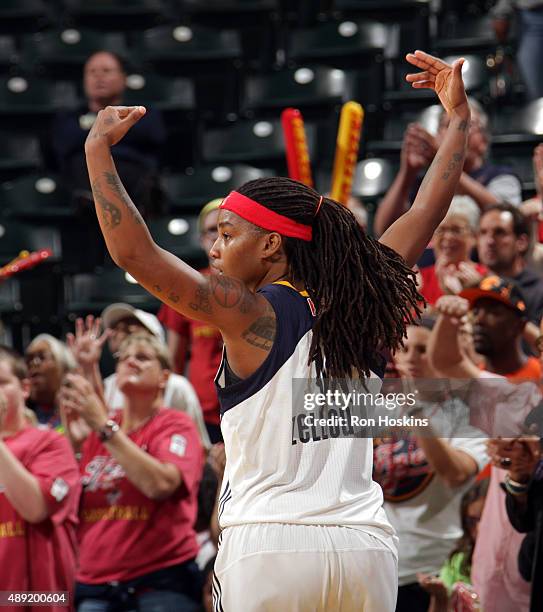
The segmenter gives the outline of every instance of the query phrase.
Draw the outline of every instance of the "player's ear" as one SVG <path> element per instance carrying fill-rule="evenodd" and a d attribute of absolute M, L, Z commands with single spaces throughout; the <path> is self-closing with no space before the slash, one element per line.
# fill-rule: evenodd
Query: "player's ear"
<path fill-rule="evenodd" d="M 269 259 L 283 254 L 283 238 L 279 233 L 275 232 L 270 233 L 265 235 L 262 246 L 262 252 L 263 258 Z"/>

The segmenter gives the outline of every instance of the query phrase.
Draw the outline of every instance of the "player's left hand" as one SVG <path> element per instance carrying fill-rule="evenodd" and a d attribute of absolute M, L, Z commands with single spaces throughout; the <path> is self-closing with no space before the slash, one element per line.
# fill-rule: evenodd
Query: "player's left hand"
<path fill-rule="evenodd" d="M 91 146 L 93 142 L 104 142 L 111 147 L 120 141 L 131 127 L 145 115 L 146 111 L 145 107 L 141 106 L 108 106 L 104 109 L 100 110 L 86 140 L 85 147 Z"/>
<path fill-rule="evenodd" d="M 457 115 L 463 118 L 469 118 L 469 107 L 462 77 L 462 66 L 465 61 L 464 57 L 457 59 L 452 66 L 433 56 L 418 50 L 413 53 L 407 54 L 406 58 L 409 63 L 421 69 L 421 72 L 406 75 L 406 80 L 412 84 L 413 88 L 426 88 L 433 89 L 438 96 L 445 110 L 449 116 Z"/>

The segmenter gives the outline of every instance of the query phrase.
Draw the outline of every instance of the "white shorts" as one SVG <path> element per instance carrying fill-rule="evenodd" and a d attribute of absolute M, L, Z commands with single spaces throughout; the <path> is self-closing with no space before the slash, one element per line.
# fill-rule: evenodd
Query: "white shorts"
<path fill-rule="evenodd" d="M 395 612 L 398 583 L 395 538 L 386 534 L 381 539 L 356 527 L 263 523 L 226 527 L 221 534 L 213 581 L 214 612 Z"/>

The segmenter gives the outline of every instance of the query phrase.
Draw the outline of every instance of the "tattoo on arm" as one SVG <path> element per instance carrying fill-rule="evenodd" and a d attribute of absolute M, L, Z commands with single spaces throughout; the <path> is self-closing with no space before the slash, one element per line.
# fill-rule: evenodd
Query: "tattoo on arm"
<path fill-rule="evenodd" d="M 442 180 L 447 180 L 457 167 L 462 160 L 464 155 L 458 152 L 454 153 L 451 159 L 448 164 L 446 169 L 442 176 Z"/>
<path fill-rule="evenodd" d="M 128 210 L 136 223 L 143 225 L 144 223 L 140 213 L 132 202 L 117 174 L 109 172 L 105 172 L 104 175 L 108 184 L 111 189 L 119 198 Z"/>
<path fill-rule="evenodd" d="M 100 186 L 100 182 L 97 178 L 91 186 L 95 199 L 99 206 L 102 212 L 101 216 L 106 229 L 115 229 L 120 224 L 122 216 L 119 208 L 112 202 L 105 197 Z"/>
<path fill-rule="evenodd" d="M 237 307 L 242 314 L 249 312 L 252 296 L 242 282 L 222 275 L 214 275 L 210 277 L 209 284 L 212 295 L 217 304 L 223 308 L 230 309 Z"/>
<path fill-rule="evenodd" d="M 275 339 L 276 331 L 276 321 L 275 317 L 268 315 L 264 315 L 255 320 L 242 334 L 242 336 L 247 343 L 268 352 L 271 350 Z"/>
<path fill-rule="evenodd" d="M 179 295 L 175 293 L 172 291 L 171 290 L 167 297 L 168 300 L 173 303 L 176 304 L 178 303 L 180 299 Z"/>
<path fill-rule="evenodd" d="M 157 284 L 155 284 L 152 289 L 158 293 L 162 293 L 162 288 Z"/>
<path fill-rule="evenodd" d="M 254 296 L 245 286 L 242 282 L 222 275 L 211 275 L 204 285 L 199 286 L 196 290 L 193 301 L 188 304 L 190 308 L 196 311 L 202 311 L 208 314 L 212 314 L 214 304 L 226 309 L 232 309 L 237 308 L 241 314 L 245 314 L 249 312 L 254 302 Z"/>
<path fill-rule="evenodd" d="M 195 297 L 194 301 L 189 303 L 190 308 L 196 311 L 202 311 L 210 315 L 212 312 L 211 304 L 209 299 L 210 293 L 209 285 L 206 282 L 206 284 L 197 288 L 195 293 Z"/>
<path fill-rule="evenodd" d="M 469 123 L 467 120 L 463 120 L 458 126 L 458 131 L 460 131 L 464 132 L 468 129 Z"/>

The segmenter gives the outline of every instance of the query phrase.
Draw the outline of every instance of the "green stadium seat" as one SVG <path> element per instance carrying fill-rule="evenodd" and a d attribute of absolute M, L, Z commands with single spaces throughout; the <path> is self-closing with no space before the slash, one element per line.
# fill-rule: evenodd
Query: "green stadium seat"
<path fill-rule="evenodd" d="M 123 102 L 127 105 L 142 105 L 156 108 L 164 112 L 178 113 L 182 111 L 194 111 L 196 107 L 194 83 L 188 78 L 168 78 L 153 74 L 135 74 L 128 75 L 126 89 Z"/>
<path fill-rule="evenodd" d="M 363 60 L 372 61 L 382 61 L 386 49 L 391 44 L 393 32 L 391 27 L 378 22 L 364 21 L 344 21 L 342 22 L 328 22 L 308 28 L 294 29 L 290 31 L 287 41 L 287 58 L 298 65 L 302 63 L 315 62 L 341 68 L 358 68 Z"/>
<path fill-rule="evenodd" d="M 0 176 L 4 180 L 13 178 L 25 172 L 35 169 L 41 165 L 41 156 L 38 138 L 33 135 L 15 132 L 14 131 L 0 131 L 0 141 L 4 144 L 0 150 Z M 4 210 L 4 199 L 0 195 L 0 200 Z"/>
<path fill-rule="evenodd" d="M 241 59 L 242 55 L 239 34 L 233 30 L 221 30 L 197 26 L 178 25 L 173 27 L 168 25 L 149 29 L 136 35 L 136 51 L 140 59 L 150 63 L 160 70 L 164 70 L 173 63 L 179 74 L 197 72 L 207 65 L 215 71 L 220 70 L 220 65 L 225 62 L 229 64 Z"/>
<path fill-rule="evenodd" d="M 20 125 L 27 129 L 34 127 L 38 129 L 43 129 L 43 121 L 52 115 L 58 109 L 77 105 L 76 87 L 70 83 L 59 81 L 53 81 L 32 77 L 17 76 L 0 79 L 0 123 L 2 127 Z"/>
<path fill-rule="evenodd" d="M 22 250 L 37 251 L 44 249 L 50 249 L 54 255 L 47 261 L 53 262 L 61 260 L 62 252 L 60 234 L 57 228 L 40 224 L 36 225 L 21 222 L 1 217 L 0 220 L 0 265 L 4 265 L 17 256 Z"/>
<path fill-rule="evenodd" d="M 55 221 L 71 219 L 73 212 L 70 204 L 71 200 L 70 195 L 63 185 L 60 177 L 44 174 L 34 174 L 25 176 L 12 181 L 4 182 L 0 187 L 0 200 L 3 213 L 12 217 L 20 219 L 39 219 Z"/>
<path fill-rule="evenodd" d="M 144 28 L 165 21 L 168 7 L 164 0 L 63 0 L 68 16 L 80 24 L 99 29 L 120 30 L 132 30 Z"/>
<path fill-rule="evenodd" d="M 38 30 L 47 25 L 50 21 L 50 6 L 43 0 L 2 0 L 0 3 L 0 32 L 12 34 Z"/>
<path fill-rule="evenodd" d="M 203 134 L 202 155 L 204 161 L 211 163 L 229 163 L 242 162 L 263 165 L 267 163 L 273 163 L 273 169 L 282 168 L 282 174 L 286 165 L 284 139 L 280 121 L 256 121 L 240 121 L 230 126 L 220 129 L 210 129 Z M 305 121 L 305 127 L 310 157 L 314 159 L 317 151 L 316 142 L 316 127 Z"/>
<path fill-rule="evenodd" d="M 152 72 L 170 77 L 190 76 L 194 79 L 197 109 L 200 115 L 209 119 L 231 117 L 237 113 L 239 104 L 240 72 L 243 57 L 240 34 L 236 31 L 220 28 L 211 28 L 198 25 L 176 25 L 156 27 L 134 35 L 134 56 L 147 72 Z"/>
<path fill-rule="evenodd" d="M 326 67 L 318 66 L 316 67 L 303 67 L 267 74 L 250 77 L 246 80 L 243 100 L 241 104 L 242 112 L 272 110 L 277 115 L 285 107 L 293 106 L 303 111 L 311 109 L 322 111 L 341 104 L 344 100 L 346 85 L 346 76 L 343 71 Z"/>
<path fill-rule="evenodd" d="M 98 314 L 111 303 L 120 302 L 128 303 L 143 310 L 156 311 L 159 303 L 154 297 L 138 284 L 124 270 L 117 268 L 107 269 L 100 273 L 90 274 L 76 274 L 66 279 L 65 286 L 66 291 L 65 306 L 68 318 L 89 314 Z"/>
<path fill-rule="evenodd" d="M 7 35 L 0 35 L 0 71 L 3 73 L 7 73 L 15 68 L 19 61 L 19 54 L 17 51 L 14 37 Z"/>
<path fill-rule="evenodd" d="M 384 195 L 390 186 L 396 174 L 396 169 L 390 161 L 382 158 L 368 158 L 357 163 L 352 189 L 352 194 L 365 200 L 369 198 L 373 199 Z"/>
<path fill-rule="evenodd" d="M 184 174 L 172 174 L 164 176 L 162 180 L 162 186 L 167 198 L 170 213 L 191 211 L 198 213 L 205 203 L 219 197 L 224 197 L 231 191 L 248 181 L 268 176 L 273 176 L 273 172 L 244 165 L 236 164 L 237 165 L 213 166 L 206 166 L 192 169 Z"/>
<path fill-rule="evenodd" d="M 162 247 L 185 261 L 195 268 L 199 268 L 206 265 L 207 258 L 199 243 L 198 217 L 195 215 L 185 215 L 179 214 L 160 218 L 149 222 L 149 229 L 155 241 Z"/>
<path fill-rule="evenodd" d="M 128 54 L 124 34 L 117 32 L 102 32 L 86 29 L 67 28 L 63 30 L 50 30 L 27 35 L 23 37 L 22 48 L 22 55 L 28 65 L 37 64 L 39 70 L 49 75 L 57 78 L 60 74 L 64 80 L 68 79 L 82 81 L 83 67 L 88 57 L 96 51 L 107 50 L 114 52 L 125 58 Z"/>
<path fill-rule="evenodd" d="M 496 40 L 494 31 L 492 25 L 492 19 L 490 15 L 476 16 L 470 16 L 468 19 L 464 13 L 457 14 L 451 14 L 440 20 L 439 36 L 431 43 L 438 54 L 455 53 L 485 52 L 494 53 L 496 48 Z"/>
<path fill-rule="evenodd" d="M 177 0 L 177 4 L 182 15 L 186 16 L 192 24 L 198 24 L 219 29 L 233 29 L 239 31 L 244 63 L 252 68 L 259 70 L 270 68 L 274 63 L 280 38 L 280 2 L 276 0 Z"/>

